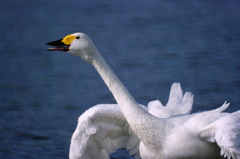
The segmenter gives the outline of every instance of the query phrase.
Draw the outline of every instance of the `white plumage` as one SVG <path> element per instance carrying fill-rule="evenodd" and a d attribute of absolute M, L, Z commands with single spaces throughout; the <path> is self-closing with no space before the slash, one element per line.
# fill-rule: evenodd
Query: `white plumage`
<path fill-rule="evenodd" d="M 104 60 L 92 41 L 85 33 L 75 33 L 65 37 L 61 40 L 48 43 L 50 45 L 57 46 L 54 48 L 50 48 L 49 51 L 66 51 L 67 53 L 80 56 L 84 60 L 90 63 L 98 72 L 113 95 L 118 105 L 114 104 L 110 105 L 98 105 L 91 108 L 81 115 L 78 121 L 78 125 L 72 137 L 69 157 L 72 159 L 109 159 L 109 155 L 118 149 L 124 147 L 129 150 L 130 155 L 135 155 L 135 158 L 150 159 L 212 159 L 227 158 L 240 159 L 240 111 L 232 113 L 226 113 L 222 112 L 230 105 L 226 102 L 220 107 L 214 110 L 190 114 L 193 102 L 193 95 L 189 92 L 183 93 L 180 84 L 176 83 L 172 85 L 168 102 L 164 107 L 161 102 L 157 100 L 149 103 L 147 107 L 139 105 L 130 94 L 128 91 Z"/>
<path fill-rule="evenodd" d="M 160 118 L 167 118 L 176 115 L 182 115 L 191 113 L 193 101 L 193 94 L 192 96 L 191 92 L 187 92 L 183 95 L 182 89 L 180 84 L 178 83 L 174 83 L 171 88 L 171 89 L 168 101 L 165 108 L 161 102 L 162 101 L 157 100 L 150 102 L 149 101 L 148 108 L 149 112 L 153 115 Z"/>
<path fill-rule="evenodd" d="M 232 157 L 234 159 L 239 159 L 240 149 L 240 123 L 239 121 L 240 117 L 240 111 L 239 111 L 226 115 L 215 122 L 214 122 L 206 127 L 201 131 L 200 136 L 207 141 L 214 143 L 216 142 L 219 146 L 221 149 L 221 155 L 229 159 Z"/>
<path fill-rule="evenodd" d="M 78 158 L 91 159 L 96 158 L 96 156 L 100 159 L 109 159 L 109 155 L 113 152 L 120 148 L 124 147 L 130 150 L 130 154 L 133 155 L 138 153 L 138 146 L 139 140 L 136 135 L 133 134 L 130 129 L 129 126 L 119 108 L 116 104 L 105 104 L 101 105 L 97 105 L 91 108 L 79 117 L 78 125 L 72 137 L 70 149 L 70 158 Z"/>
<path fill-rule="evenodd" d="M 120 148 L 126 148 L 129 152 L 130 155 L 135 155 L 135 159 L 139 158 L 139 143 L 140 141 L 136 135 L 132 131 L 127 122 L 125 118 L 121 112 L 117 104 L 99 104 L 89 109 L 79 117 L 78 125 L 72 137 L 70 151 L 71 158 L 75 158 L 79 157 L 81 158 L 88 159 L 94 158 L 94 156 L 102 156 L 98 159 L 109 159 L 108 155 Z M 164 112 L 161 114 L 156 114 L 154 115 L 160 118 L 168 117 L 179 114 L 188 114 L 192 107 L 193 97 L 190 92 L 185 93 L 184 98 L 181 87 L 179 83 L 174 83 L 171 89 L 168 103 L 166 106 L 160 105 L 161 102 L 157 100 L 149 103 L 147 107 L 141 106 L 152 114 L 153 114 L 157 111 L 161 110 Z M 183 101 L 187 103 L 185 106 L 182 102 Z"/>

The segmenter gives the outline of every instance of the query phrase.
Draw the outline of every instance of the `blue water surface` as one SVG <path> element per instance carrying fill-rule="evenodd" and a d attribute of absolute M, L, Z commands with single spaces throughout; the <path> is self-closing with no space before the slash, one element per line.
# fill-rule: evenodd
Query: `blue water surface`
<path fill-rule="evenodd" d="M 58 39 L 68 34 L 76 32 L 85 32 L 93 39 L 101 53 L 126 86 L 137 101 L 145 105 L 150 101 L 159 99 L 166 104 L 170 87 L 173 82 L 181 82 L 184 91 L 193 91 L 195 100 L 193 112 L 217 108 L 226 100 L 231 103 L 230 112 L 238 110 L 240 106 L 240 2 L 236 0 L 194 0 L 140 0 L 136 1 L 130 0 L 30 0 L 2 0 L 0 7 L 0 17 L 1 21 L 0 38 L 0 159 L 31 159 L 46 158 L 57 159 L 68 158 L 68 152 L 71 136 L 77 124 L 78 117 L 87 109 L 96 104 L 103 103 L 115 103 L 111 94 L 99 76 L 93 68 L 79 58 L 60 52 L 47 52 L 46 42 Z M 116 154 L 112 156 L 120 158 L 121 154 Z"/>

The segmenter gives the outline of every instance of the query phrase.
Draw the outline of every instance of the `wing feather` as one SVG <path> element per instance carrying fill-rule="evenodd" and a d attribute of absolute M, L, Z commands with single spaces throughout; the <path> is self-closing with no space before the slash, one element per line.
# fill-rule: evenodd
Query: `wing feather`
<path fill-rule="evenodd" d="M 162 106 L 164 105 L 160 102 L 162 101 L 157 100 L 150 102 L 149 101 L 148 108 L 149 112 L 155 116 L 161 118 L 166 118 L 174 116 L 179 115 L 189 114 L 191 111 L 192 109 L 193 99 L 194 101 L 192 93 L 188 92 L 186 92 L 183 96 L 183 92 L 180 83 L 173 83 L 171 87 L 169 98 L 167 103 L 166 106 Z"/>
<path fill-rule="evenodd" d="M 217 144 L 221 149 L 221 155 L 228 159 L 232 158 L 235 159 L 240 159 L 240 111 L 236 111 L 238 112 L 231 113 L 219 119 L 211 124 L 205 128 L 204 128 L 200 134 L 201 138 L 208 142 L 217 143 Z"/>
<path fill-rule="evenodd" d="M 129 126 L 119 108 L 116 104 L 103 104 L 101 105 L 97 105 L 89 109 L 79 117 L 78 124 L 76 129 L 72 136 L 69 155 L 70 159 L 91 159 L 98 156 L 98 159 L 109 159 L 109 155 L 115 151 L 120 148 L 127 148 L 132 156 L 133 155 L 138 154 L 138 148 L 139 140 L 136 135 L 132 133 Z"/>

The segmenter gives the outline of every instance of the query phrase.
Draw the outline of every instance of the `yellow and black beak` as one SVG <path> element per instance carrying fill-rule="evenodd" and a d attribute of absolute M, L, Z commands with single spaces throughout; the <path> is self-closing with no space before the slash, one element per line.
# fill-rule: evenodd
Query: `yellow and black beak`
<path fill-rule="evenodd" d="M 62 41 L 64 39 L 59 39 L 59 40 L 46 43 L 48 44 L 46 45 L 55 46 L 54 48 L 48 48 L 48 51 L 68 51 L 69 50 L 69 46 L 64 44 Z"/>
<path fill-rule="evenodd" d="M 73 35 L 68 35 L 63 38 L 56 41 L 48 42 L 47 45 L 54 46 L 56 47 L 53 48 L 49 48 L 48 51 L 69 51 L 69 48 L 73 40 L 79 38 Z"/>

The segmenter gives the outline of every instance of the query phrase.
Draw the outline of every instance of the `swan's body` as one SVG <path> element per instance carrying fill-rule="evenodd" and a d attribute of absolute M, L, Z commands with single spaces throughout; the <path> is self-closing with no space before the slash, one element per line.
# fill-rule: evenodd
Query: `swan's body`
<path fill-rule="evenodd" d="M 188 114 L 191 110 L 193 99 L 189 92 L 183 97 L 180 85 L 175 84 L 171 90 L 169 101 L 166 107 L 163 107 L 160 102 L 156 101 L 150 103 L 148 109 L 138 104 L 133 98 L 128 91 L 106 63 L 90 38 L 85 33 L 75 33 L 55 42 L 47 43 L 56 47 L 48 50 L 53 51 L 57 50 L 80 56 L 83 59 L 93 65 L 100 75 L 113 95 L 118 105 L 95 106 L 84 113 L 79 119 L 79 123 L 72 137 L 70 149 L 70 158 L 89 159 L 96 158 L 108 159 L 108 155 L 117 149 L 125 146 L 133 155 L 139 152 L 142 159 L 216 159 L 225 157 L 227 158 L 240 159 L 240 111 L 233 113 L 222 113 L 229 106 L 226 103 L 221 107 L 215 110 L 192 114 Z"/>

